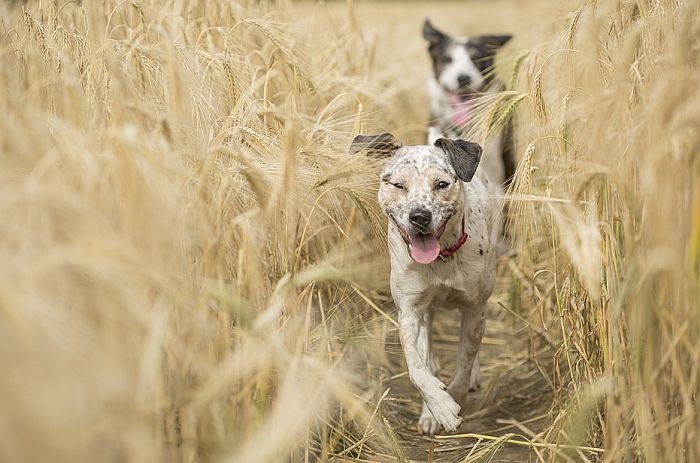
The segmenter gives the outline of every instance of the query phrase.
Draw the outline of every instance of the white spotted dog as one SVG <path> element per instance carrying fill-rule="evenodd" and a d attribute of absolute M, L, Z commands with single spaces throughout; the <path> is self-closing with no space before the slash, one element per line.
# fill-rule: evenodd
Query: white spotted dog
<path fill-rule="evenodd" d="M 427 86 L 430 99 L 431 120 L 426 143 L 431 144 L 439 137 L 459 138 L 469 126 L 473 116 L 473 98 L 486 92 L 502 91 L 504 86 L 493 77 L 494 58 L 497 51 L 511 39 L 511 35 L 486 35 L 471 37 L 452 37 L 436 29 L 427 19 L 423 27 L 423 36 L 429 43 L 429 51 L 433 66 L 433 75 L 429 78 Z M 508 129 L 489 139 L 485 144 L 482 165 L 492 181 L 507 187 L 514 173 L 515 165 Z"/>
<path fill-rule="evenodd" d="M 388 219 L 388 239 L 391 263 L 391 292 L 398 311 L 400 337 L 411 381 L 423 397 L 423 408 L 418 423 L 421 432 L 433 435 L 442 427 L 449 432 L 455 431 L 461 423 L 459 413 L 465 402 L 469 390 L 478 387 L 480 380 L 478 353 L 484 329 L 487 300 L 494 289 L 496 264 L 495 248 L 500 228 L 500 205 L 495 196 L 494 185 L 479 167 L 482 149 L 478 144 L 462 140 L 438 139 L 433 146 L 402 146 L 390 133 L 373 136 L 356 136 L 351 147 L 351 154 L 366 150 L 370 155 L 387 157 L 388 161 L 382 171 L 378 200 Z M 448 386 L 437 378 L 437 366 L 432 354 L 431 327 L 434 314 L 437 308 L 458 310 L 461 316 L 461 328 L 455 373 Z"/>

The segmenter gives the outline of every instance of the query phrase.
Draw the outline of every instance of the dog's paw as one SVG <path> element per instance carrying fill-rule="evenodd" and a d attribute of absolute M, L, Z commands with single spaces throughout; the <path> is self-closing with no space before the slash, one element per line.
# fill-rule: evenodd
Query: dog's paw
<path fill-rule="evenodd" d="M 431 394 L 426 400 L 427 407 L 434 418 L 447 432 L 454 432 L 460 425 L 462 420 L 459 414 L 461 407 L 445 389 L 438 389 Z"/>
<path fill-rule="evenodd" d="M 422 411 L 417 423 L 418 427 L 418 431 L 422 434 L 432 435 L 436 434 L 440 427 L 440 425 L 428 408 L 424 401 Z"/>
<path fill-rule="evenodd" d="M 459 417 L 460 405 L 455 401 L 447 390 L 447 386 L 435 376 L 420 373 L 411 378 L 414 384 L 420 390 L 427 407 L 434 418 L 447 432 L 454 432 L 461 423 L 461 418 Z"/>

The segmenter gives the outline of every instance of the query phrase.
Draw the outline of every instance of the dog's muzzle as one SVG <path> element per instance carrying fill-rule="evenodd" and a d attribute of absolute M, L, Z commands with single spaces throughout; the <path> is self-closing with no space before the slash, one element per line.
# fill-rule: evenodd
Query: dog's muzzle
<path fill-rule="evenodd" d="M 432 215 L 429 211 L 422 209 L 417 209 L 409 212 L 409 221 L 416 230 L 416 232 L 408 232 L 401 227 L 393 216 L 391 216 L 408 248 L 408 252 L 412 259 L 417 262 L 423 264 L 429 264 L 436 260 L 441 254 L 441 250 L 439 240 L 445 230 L 447 223 L 451 217 L 448 217 L 432 234 L 429 230 L 429 226 L 432 221 Z"/>
<path fill-rule="evenodd" d="M 426 209 L 412 209 L 409 214 L 409 222 L 413 225 L 422 233 L 429 233 L 429 227 L 432 221 L 432 213 Z"/>

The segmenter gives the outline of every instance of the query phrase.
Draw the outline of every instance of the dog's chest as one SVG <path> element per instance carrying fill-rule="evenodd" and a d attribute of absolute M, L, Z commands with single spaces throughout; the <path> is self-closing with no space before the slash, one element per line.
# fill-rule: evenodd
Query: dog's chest
<path fill-rule="evenodd" d="M 488 290 L 477 273 L 472 273 L 460 272 L 457 270 L 450 275 L 440 279 L 440 282 L 436 281 L 433 286 L 426 287 L 424 290 L 424 304 L 434 308 L 448 310 L 461 309 L 481 304 L 484 295 Z"/>
<path fill-rule="evenodd" d="M 420 310 L 432 309 L 455 310 L 455 309 L 464 310 L 481 304 L 487 299 L 492 289 L 483 280 L 466 278 L 461 279 L 457 278 L 450 278 L 440 282 L 436 281 L 426 281 L 424 278 L 422 287 L 413 289 L 415 297 L 413 305 Z M 393 291 L 394 295 L 403 293 L 400 287 L 395 287 Z M 470 284 L 464 281 L 472 280 Z"/>
<path fill-rule="evenodd" d="M 395 299 L 402 300 L 406 295 L 410 298 L 415 306 L 420 309 L 430 308 L 451 309 L 464 309 L 482 304 L 492 292 L 495 273 L 495 260 L 491 250 L 488 254 L 482 252 L 476 242 L 468 243 L 459 250 L 459 254 L 429 266 L 411 263 L 400 269 L 392 268 L 392 293 Z"/>

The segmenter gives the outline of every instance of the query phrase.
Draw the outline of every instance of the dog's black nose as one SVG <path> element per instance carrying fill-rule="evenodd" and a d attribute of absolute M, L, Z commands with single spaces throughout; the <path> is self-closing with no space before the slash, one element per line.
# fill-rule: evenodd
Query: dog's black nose
<path fill-rule="evenodd" d="M 465 87 L 470 85 L 471 81 L 471 77 L 467 75 L 462 74 L 457 77 L 458 83 L 460 87 Z"/>
<path fill-rule="evenodd" d="M 409 221 L 414 225 L 423 231 L 427 231 L 427 229 L 431 222 L 432 218 L 431 212 L 425 209 L 413 209 L 409 214 Z"/>

